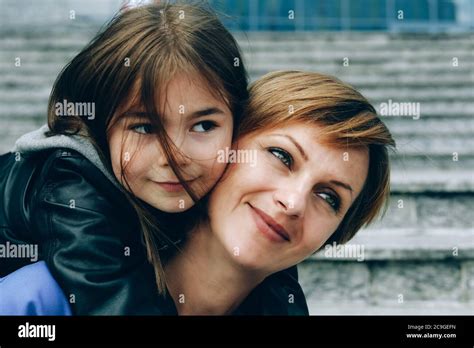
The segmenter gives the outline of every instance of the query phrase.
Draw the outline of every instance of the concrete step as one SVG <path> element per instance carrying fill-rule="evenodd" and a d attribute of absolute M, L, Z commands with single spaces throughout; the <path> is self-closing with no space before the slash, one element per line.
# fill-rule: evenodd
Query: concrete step
<path fill-rule="evenodd" d="M 386 234 L 378 231 L 387 231 L 390 233 L 397 233 L 402 237 L 398 238 L 398 242 L 403 242 L 404 235 L 408 234 L 415 235 L 419 229 L 424 230 L 423 235 L 429 234 L 431 230 L 441 229 L 441 233 L 446 230 L 449 238 L 450 229 L 461 230 L 469 229 L 472 230 L 474 223 L 472 217 L 472 212 L 474 209 L 474 192 L 455 193 L 449 192 L 410 192 L 398 193 L 394 190 L 392 190 L 387 210 L 382 218 L 377 220 L 371 225 L 360 232 L 360 236 L 369 236 L 366 238 L 385 238 Z"/>
<path fill-rule="evenodd" d="M 430 117 L 434 115 L 442 115 L 448 113 L 452 115 L 451 109 L 433 113 L 433 108 L 439 108 L 438 104 L 455 103 L 463 103 L 462 109 L 471 107 L 474 99 L 469 90 L 473 88 L 468 83 L 456 85 L 441 85 L 443 88 L 424 91 L 426 87 L 419 88 L 419 81 L 402 81 L 398 85 L 390 82 L 374 81 L 370 77 L 362 81 L 356 76 L 347 76 L 344 80 L 357 86 L 361 87 L 360 90 L 373 104 L 379 108 L 381 103 L 387 103 L 390 99 L 393 102 L 419 102 L 422 117 Z M 12 69 L 8 72 L 4 74 L 0 82 L 0 99 L 2 102 L 13 102 L 21 99 L 24 92 L 33 92 L 32 97 L 24 102 L 34 102 L 37 98 L 42 99 L 45 95 L 50 93 L 47 90 L 51 88 L 62 67 L 59 65 L 45 68 L 43 73 L 37 73 L 35 69 L 20 68 L 21 70 L 16 71 Z M 463 114 L 472 116 L 473 113 L 464 112 Z M 44 95 L 38 94 L 39 90 L 43 91 Z M 37 66 L 37 69 L 43 70 L 42 66 Z"/>
<path fill-rule="evenodd" d="M 300 282 L 306 295 L 312 313 L 318 314 L 357 314 L 361 312 L 368 314 L 364 309 L 373 310 L 372 314 L 403 314 L 414 313 L 414 308 L 425 308 L 418 314 L 432 314 L 441 313 L 466 314 L 474 308 L 474 261 L 454 258 L 449 260 L 401 261 L 395 260 L 354 262 L 313 260 L 304 262 L 298 266 Z"/>
<path fill-rule="evenodd" d="M 397 170 L 393 169 L 391 173 L 391 182 L 392 192 L 401 193 L 418 193 L 429 192 L 433 193 L 444 192 L 448 193 L 453 192 L 461 193 L 474 191 L 474 171 L 471 169 L 465 169 L 462 167 L 458 169 L 445 170 L 433 169 L 411 169 Z"/>
<path fill-rule="evenodd" d="M 449 116 L 458 117 L 467 117 L 469 118 L 473 116 L 474 102 L 455 101 L 453 102 L 434 102 L 421 105 L 421 118 L 432 117 L 445 117 Z M 45 103 L 37 103 L 29 104 L 26 97 L 24 102 L 14 102 L 10 103 L 4 102 L 0 105 L 0 117 L 31 117 L 29 118 L 40 117 L 45 111 Z M 377 108 L 380 103 L 373 102 Z M 411 116 L 402 116 L 406 118 L 414 118 Z M 394 118 L 398 116 L 386 116 Z"/>
<path fill-rule="evenodd" d="M 452 51 L 465 52 L 462 54 L 468 54 L 470 50 L 474 48 L 472 41 L 466 40 L 417 41 L 410 42 L 398 41 L 389 41 L 382 44 L 366 38 L 360 41 L 332 41 L 298 40 L 292 41 L 279 39 L 272 41 L 255 41 L 253 33 L 249 33 L 250 42 L 243 40 L 237 40 L 243 52 L 249 55 L 271 52 L 282 52 L 286 51 L 295 52 L 328 52 L 332 51 L 339 52 L 346 52 L 363 51 L 368 52 L 383 51 L 394 55 L 401 54 L 409 54 L 409 52 L 425 50 L 431 52 L 434 46 L 443 51 Z M 0 47 L 5 51 L 25 51 L 29 50 L 42 51 L 59 50 L 57 51 L 73 50 L 80 50 L 92 37 L 90 31 L 70 30 L 67 35 L 54 33 L 40 37 L 6 36 L 0 38 Z"/>
<path fill-rule="evenodd" d="M 394 260 L 445 260 L 454 258 L 459 260 L 464 259 L 474 259 L 474 228 L 471 224 L 471 228 L 420 228 L 422 227 L 388 228 L 382 229 L 370 228 L 359 232 L 346 246 L 349 250 L 346 251 L 340 250 L 340 254 L 336 254 L 330 248 L 322 250 L 312 256 L 311 260 L 326 261 L 341 261 L 354 262 Z"/>
<path fill-rule="evenodd" d="M 286 52 L 244 52 L 244 58 L 248 61 L 254 62 L 254 66 L 250 65 L 250 69 L 261 70 L 281 70 L 286 66 L 290 66 L 294 69 L 312 70 L 320 64 L 322 65 L 330 63 L 342 66 L 344 57 L 349 58 L 349 65 L 345 68 L 350 68 L 352 64 L 364 66 L 376 66 L 379 64 L 388 64 L 402 61 L 407 64 L 413 63 L 422 65 L 419 62 L 428 61 L 440 63 L 445 63 L 447 68 L 454 70 L 462 70 L 462 62 L 472 62 L 473 56 L 468 50 L 464 51 L 441 52 L 437 51 L 424 51 L 396 54 L 389 52 L 366 52 L 368 51 L 358 52 L 349 50 L 344 52 L 333 51 L 323 52 L 294 51 Z M 10 51 L 0 50 L 0 61 L 5 62 L 15 62 L 16 57 L 20 57 L 23 65 L 32 63 L 53 62 L 61 62 L 69 60 L 79 51 L 61 50 L 35 51 L 30 49 L 20 50 L 19 49 Z M 461 62 L 461 68 L 452 66 L 452 61 L 453 57 L 458 58 L 458 62 Z M 291 66 L 287 62 L 292 62 Z"/>
<path fill-rule="evenodd" d="M 391 163 L 391 168 L 396 171 L 404 171 L 409 169 L 414 170 L 424 170 L 445 171 L 449 172 L 453 170 L 458 170 L 459 168 L 470 169 L 474 171 L 474 154 L 465 153 L 465 154 L 458 155 L 458 161 L 453 161 L 453 154 L 438 155 L 428 154 L 406 154 L 390 155 Z"/>
<path fill-rule="evenodd" d="M 474 118 L 458 118 L 454 117 L 440 118 L 432 118 L 415 120 L 404 117 L 383 117 L 384 122 L 393 134 L 400 134 L 407 137 L 412 136 L 418 137 L 431 135 L 436 136 L 448 136 L 453 134 L 464 135 L 474 134 Z"/>
<path fill-rule="evenodd" d="M 431 34 L 427 33 L 413 34 L 398 34 L 371 32 L 297 32 L 260 32 L 243 33 L 235 32 L 234 35 L 240 42 L 244 43 L 249 42 L 253 45 L 258 45 L 264 47 L 271 47 L 274 45 L 303 45 L 308 43 L 316 45 L 338 45 L 345 47 L 355 44 L 365 46 L 383 46 L 418 47 L 421 45 L 435 45 L 439 43 L 451 44 L 455 47 L 466 45 L 473 45 L 474 34 L 470 33 L 450 34 Z"/>
<path fill-rule="evenodd" d="M 442 136 L 445 138 L 455 137 L 468 138 L 474 134 L 474 118 L 460 117 L 455 117 L 426 118 L 421 118 L 417 120 L 405 117 L 383 117 L 384 122 L 399 142 L 404 143 L 410 143 L 415 137 L 420 140 L 429 139 Z M 30 104 L 33 99 L 41 99 L 34 102 L 45 106 L 49 98 L 50 88 L 41 91 L 33 89 L 28 92 L 15 90 L 6 93 L 0 88 L 0 99 L 3 102 L 10 101 L 21 102 L 28 94 L 28 99 L 24 100 L 26 104 Z M 36 118 L 21 117 L 16 119 L 0 117 L 0 131 L 6 127 L 10 126 L 15 126 L 15 122 L 20 122 L 23 127 L 29 119 L 36 124 Z M 35 98 L 30 99 L 31 95 Z M 446 150 L 444 153 L 449 154 Z"/>
<path fill-rule="evenodd" d="M 354 75 L 348 74 L 344 76 L 340 75 L 338 77 L 357 88 L 363 89 L 368 88 L 384 88 L 388 87 L 395 88 L 422 88 L 436 86 L 442 86 L 446 88 L 455 87 L 472 87 L 473 83 L 474 73 L 468 74 L 462 73 L 458 74 L 454 71 L 441 74 L 434 75 L 427 73 L 421 73 L 414 75 L 400 75 L 387 77 L 382 74 L 372 74 L 369 67 L 365 75 Z M 249 69 L 249 76 L 252 82 L 272 70 L 261 70 Z M 320 72 L 316 64 L 311 71 Z M 287 68 L 291 69 L 291 65 Z"/>
<path fill-rule="evenodd" d="M 469 89 L 473 87 L 473 78 L 465 74 L 456 75 L 451 74 L 433 75 L 427 74 L 409 75 L 402 75 L 390 77 L 382 75 L 368 75 L 362 76 L 349 74 L 345 76 L 339 73 L 338 77 L 357 88 L 374 103 L 386 102 L 390 99 L 403 102 L 410 101 L 433 103 L 437 101 L 446 102 L 461 101 L 469 103 L 465 106 L 470 108 L 473 98 L 469 97 Z M 29 66 L 24 65 L 20 68 L 11 67 L 1 71 L 2 77 L 0 84 L 1 89 L 9 89 L 13 88 L 24 89 L 51 87 L 57 76 L 66 62 L 62 64 L 47 65 L 37 64 Z M 251 71 L 250 77 L 253 82 L 270 71 Z M 433 95 L 422 91 L 426 88 L 431 88 L 435 85 L 440 87 L 439 99 L 435 99 L 438 95 L 433 89 Z M 423 110 L 429 109 L 429 105 L 423 106 Z M 453 95 L 458 91 L 460 95 Z M 441 115 L 447 113 L 442 111 Z"/>
<path fill-rule="evenodd" d="M 352 66 L 348 67 L 332 66 L 317 63 L 291 65 L 284 63 L 278 65 L 265 63 L 251 64 L 247 65 L 253 80 L 270 71 L 281 70 L 293 70 L 314 71 L 334 75 L 347 82 L 354 80 L 362 87 L 361 92 L 369 97 L 400 99 L 404 98 L 424 100 L 433 100 L 434 95 L 444 99 L 464 99 L 473 98 L 473 76 L 474 66 L 454 68 L 447 66 L 443 68 L 427 69 L 423 66 L 412 66 L 406 69 L 392 69 L 375 65 Z M 35 63 L 22 61 L 22 67 L 14 67 L 14 58 L 7 62 L 0 62 L 0 73 L 3 77 L 0 86 L 8 84 L 32 84 L 26 79 L 32 77 L 38 80 L 38 84 L 45 83 L 41 78 L 49 81 L 55 78 L 68 61 L 51 62 L 44 58 L 43 63 Z M 428 78 L 423 89 L 418 86 L 424 81 L 418 81 L 412 88 L 413 79 L 407 81 L 402 79 L 405 75 L 418 76 L 422 79 Z M 449 79 L 441 81 L 435 85 L 430 84 L 431 76 L 441 75 L 445 77 L 450 70 Z M 370 76 L 369 85 L 359 77 L 364 74 Z M 398 84 L 386 81 L 393 79 L 400 82 Z M 379 86 L 372 81 L 378 77 Z M 453 82 L 458 80 L 458 84 Z"/>
<path fill-rule="evenodd" d="M 348 69 L 346 74 L 338 74 L 338 77 L 344 81 L 355 86 L 363 91 L 380 89 L 392 91 L 399 88 L 400 93 L 408 93 L 413 90 L 419 90 L 420 87 L 427 88 L 434 86 L 451 90 L 461 89 L 466 93 L 468 88 L 472 88 L 474 79 L 474 72 L 467 74 L 462 72 L 451 71 L 447 70 L 442 74 L 433 75 L 425 72 L 413 75 L 397 75 L 388 77 L 383 75 L 370 73 L 370 67 L 365 75 L 352 74 Z M 30 79 L 39 84 L 55 79 L 57 75 L 68 61 L 66 59 L 62 64 L 56 63 L 52 64 L 48 63 L 45 57 L 45 63 L 36 64 L 23 64 L 18 68 L 14 68 L 12 59 L 11 66 L 4 62 L 0 68 L 0 72 L 2 72 L 2 81 L 0 81 L 0 86 L 11 85 L 28 85 Z M 252 81 L 273 70 L 267 69 L 261 71 L 257 70 L 249 69 L 250 77 Z M 323 72 L 313 67 L 310 71 Z M 390 98 L 390 94 L 387 94 L 384 99 Z M 286 69 L 291 69 L 294 67 L 288 65 Z M 418 92 L 422 95 L 426 92 Z"/>
<path fill-rule="evenodd" d="M 274 31 L 270 32 L 261 31 L 255 32 L 236 32 L 232 32 L 239 42 L 245 43 L 249 41 L 253 44 L 265 46 L 294 44 L 292 45 L 301 45 L 309 42 L 315 45 L 340 45 L 344 47 L 354 44 L 369 46 L 385 46 L 416 47 L 423 45 L 428 46 L 442 42 L 455 47 L 459 45 L 472 45 L 473 33 L 442 33 L 438 34 L 424 33 L 410 33 L 412 34 L 377 32 L 359 32 L 355 31 L 349 32 L 278 32 Z M 66 37 L 69 33 L 62 27 L 56 27 L 51 25 L 50 19 L 37 17 L 32 3 L 28 9 L 35 13 L 28 15 L 24 12 L 18 14 L 17 5 L 14 5 L 10 16 L 8 16 L 7 7 L 3 6 L 2 17 L 2 30 L 16 32 L 18 37 L 22 37 L 25 32 L 29 33 L 33 38 L 42 38 L 47 34 L 56 38 Z M 82 18 L 71 23 L 68 19 L 65 23 L 77 26 L 76 34 L 88 33 L 91 26 L 98 27 L 104 25 L 104 20 L 112 14 L 113 5 L 105 11 L 101 12 L 102 18 L 94 22 L 93 18 Z M 34 20 L 38 20 L 34 24 L 37 30 L 31 33 L 25 27 Z M 64 14 L 59 5 L 55 2 L 52 8 L 60 13 L 62 19 Z M 99 4 L 92 0 L 85 0 L 95 5 L 94 11 L 88 11 L 92 14 L 95 13 Z M 65 9 L 70 9 L 70 5 L 65 3 Z M 116 0 L 120 5 L 121 0 Z M 41 6 L 41 10 L 47 7 Z M 100 4 L 106 2 L 101 0 Z"/>
<path fill-rule="evenodd" d="M 358 74 L 364 73 L 390 75 L 388 76 L 410 73 L 431 72 L 442 73 L 448 70 L 450 71 L 455 69 L 458 72 L 462 71 L 467 73 L 471 72 L 474 66 L 472 59 L 467 61 L 458 60 L 458 66 L 453 68 L 452 60 L 437 62 L 411 62 L 401 61 L 379 62 L 355 62 L 349 61 L 349 66 L 344 66 L 342 60 L 329 62 L 323 61 L 313 60 L 309 62 L 295 62 L 291 65 L 291 69 L 296 70 L 317 70 L 323 72 L 330 73 L 339 76 L 339 74 L 345 75 L 349 73 Z M 262 60 L 252 59 L 252 56 L 244 56 L 246 59 L 247 67 L 256 70 L 285 70 L 290 68 L 288 62 L 266 62 Z"/>
<path fill-rule="evenodd" d="M 440 51 L 436 48 L 418 49 L 417 50 L 409 49 L 401 50 L 397 52 L 392 52 L 388 50 L 359 50 L 349 47 L 343 50 L 339 50 L 313 49 L 306 47 L 298 50 L 286 49 L 281 51 L 273 50 L 244 52 L 244 54 L 248 54 L 253 60 L 258 61 L 272 63 L 290 61 L 295 63 L 326 62 L 342 62 L 344 57 L 349 57 L 349 67 L 351 62 L 368 64 L 373 62 L 374 64 L 401 61 L 418 63 L 427 60 L 434 62 L 447 62 L 452 63 L 453 57 L 457 57 L 459 61 L 472 61 L 473 54 L 469 47 L 464 47 L 446 51 Z M 24 56 L 26 56 L 31 52 L 23 51 Z"/>
<path fill-rule="evenodd" d="M 43 27 L 48 31 L 53 31 L 52 24 L 63 24 L 81 22 L 103 24 L 104 20 L 120 8 L 121 0 L 102 0 L 97 2 L 92 0 L 70 1 L 59 2 L 52 0 L 42 0 L 41 2 L 22 0 L 2 0 L 2 21 L 6 28 L 15 28 L 21 25 L 33 25 L 39 28 Z M 69 10 L 76 10 L 76 20 L 72 22 L 69 18 Z"/>
<path fill-rule="evenodd" d="M 430 135 L 407 135 L 398 134 L 394 137 L 397 143 L 397 153 L 401 155 L 408 155 L 412 154 L 417 155 L 424 155 L 428 156 L 433 155 L 453 155 L 453 151 L 460 155 L 469 155 L 474 153 L 474 133 L 470 132 L 465 134 L 453 134 L 449 137 L 444 136 L 442 137 L 434 135 L 428 136 Z"/>
<path fill-rule="evenodd" d="M 23 50 L 28 49 L 34 51 L 79 51 L 88 43 L 91 38 L 83 33 L 71 31 L 66 34 L 68 35 L 56 36 L 58 35 L 53 36 L 36 38 L 30 38 L 22 36 L 11 37 L 2 37 L 0 40 L 0 46 L 4 52 L 14 52 L 18 50 Z"/>
<path fill-rule="evenodd" d="M 14 67 L 15 60 L 18 56 L 20 58 L 22 66 L 34 63 L 64 62 L 69 60 L 74 57 L 77 52 L 69 51 L 34 51 L 30 50 L 24 51 L 5 51 L 1 50 L 0 53 L 0 61 L 7 63 L 7 62 L 11 62 Z"/>
<path fill-rule="evenodd" d="M 370 62 L 374 58 L 385 59 L 400 56 L 408 58 L 419 54 L 423 57 L 429 56 L 436 57 L 455 57 L 459 58 L 473 56 L 471 51 L 474 47 L 472 42 L 462 44 L 448 41 L 434 42 L 426 44 L 416 42 L 412 46 L 404 44 L 397 45 L 389 44 L 383 46 L 370 44 L 370 39 L 364 41 L 369 43 L 365 45 L 361 42 L 353 42 L 349 44 L 342 44 L 338 41 L 334 43 L 314 43 L 310 41 L 304 41 L 297 43 L 279 40 L 263 44 L 253 41 L 248 42 L 239 41 L 242 51 L 249 55 L 267 56 L 271 54 L 273 58 L 280 58 L 284 54 L 296 59 L 305 59 L 316 56 L 325 59 L 329 57 L 346 57 L 351 56 L 358 59 L 368 57 Z M 80 49 L 92 38 L 89 33 L 81 35 L 74 30 L 70 30 L 71 35 L 59 37 L 51 36 L 37 38 L 4 36 L 0 38 L 0 46 L 4 52 L 18 52 L 24 54 L 31 52 L 41 52 L 55 50 L 75 50 Z M 443 52 L 436 51 L 437 48 L 442 49 Z"/>
<path fill-rule="evenodd" d="M 413 88 L 375 88 L 359 90 L 363 95 L 370 100 L 380 103 L 383 102 L 387 103 L 389 99 L 393 102 L 418 102 L 422 111 L 425 103 L 438 102 L 446 101 L 447 102 L 460 101 L 469 102 L 474 101 L 474 88 L 464 87 L 457 88 L 453 87 L 449 88 L 427 88 L 423 89 Z M 11 102 L 24 101 L 25 92 L 26 88 L 19 88 L 13 89 L 7 83 L 12 80 L 7 77 L 3 82 L 3 87 L 0 83 L 0 103 L 6 103 Z M 38 84 L 34 90 L 28 89 L 29 96 L 28 100 L 29 104 L 39 100 L 43 101 L 49 94 L 52 86 L 48 84 L 52 79 L 52 75 L 42 75 L 44 79 L 37 79 Z M 27 80 L 26 74 L 22 73 Z"/>
<path fill-rule="evenodd" d="M 52 70 L 47 75 L 31 74 L 29 76 L 27 71 L 20 73 L 22 74 L 9 73 L 4 75 L 0 81 L 0 90 L 8 90 L 29 91 L 41 89 L 48 87 L 51 89 L 57 76 L 61 70 L 62 66 L 58 66 L 56 69 Z"/>
<path fill-rule="evenodd" d="M 242 46 L 258 47 L 266 50 L 276 47 L 280 48 L 291 47 L 295 49 L 309 46 L 322 47 L 337 47 L 344 48 L 353 46 L 370 48 L 374 47 L 381 48 L 385 47 L 402 48 L 413 48 L 426 47 L 430 48 L 437 45 L 447 48 L 472 47 L 474 38 L 473 33 L 458 33 L 436 34 L 425 33 L 413 34 L 395 34 L 380 32 L 273 32 L 258 31 L 260 32 L 233 32 L 234 36 Z M 11 34 L 3 36 L 11 41 L 24 39 L 26 33 L 28 38 L 38 40 L 39 46 L 45 40 L 52 38 L 56 40 L 66 39 L 72 35 L 76 38 L 88 38 L 91 31 L 101 27 L 110 13 L 104 15 L 103 21 L 95 21 L 84 18 L 80 20 L 63 22 L 74 26 L 74 30 L 66 31 L 64 27 L 54 27 L 46 20 L 43 24 L 31 22 L 38 16 L 30 16 L 22 22 L 15 8 L 13 17 L 2 17 L 2 30 Z M 36 31 L 28 30 L 29 23 L 34 24 Z M 54 3 L 54 9 L 59 5 Z"/>

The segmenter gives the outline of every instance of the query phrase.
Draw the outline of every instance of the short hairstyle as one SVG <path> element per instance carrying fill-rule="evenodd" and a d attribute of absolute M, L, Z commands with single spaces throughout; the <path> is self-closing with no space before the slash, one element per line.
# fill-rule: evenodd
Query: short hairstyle
<path fill-rule="evenodd" d="M 343 148 L 366 147 L 369 152 L 369 165 L 367 178 L 361 192 L 352 205 L 336 230 L 326 243 L 344 243 L 350 240 L 360 228 L 371 223 L 385 209 L 390 193 L 390 170 L 388 152 L 389 147 L 395 148 L 395 143 L 389 130 L 377 115 L 376 111 L 366 98 L 351 86 L 334 77 L 320 73 L 296 71 L 278 71 L 267 74 L 250 86 L 250 98 L 245 117 L 239 128 L 239 137 L 252 133 L 264 131 L 294 122 L 302 122 L 322 126 L 324 130 L 320 141 L 326 144 Z"/>

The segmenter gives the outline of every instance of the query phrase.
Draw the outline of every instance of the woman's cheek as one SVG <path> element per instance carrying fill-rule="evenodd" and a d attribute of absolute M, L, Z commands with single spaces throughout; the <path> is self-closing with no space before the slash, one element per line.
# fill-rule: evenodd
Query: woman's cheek
<path fill-rule="evenodd" d="M 328 240 L 338 227 L 338 224 L 326 221 L 321 217 L 317 218 L 314 218 L 310 221 L 318 221 L 317 225 L 314 223 L 305 230 L 304 237 L 304 243 L 306 247 L 307 253 L 305 257 L 309 256 L 317 250 Z"/>

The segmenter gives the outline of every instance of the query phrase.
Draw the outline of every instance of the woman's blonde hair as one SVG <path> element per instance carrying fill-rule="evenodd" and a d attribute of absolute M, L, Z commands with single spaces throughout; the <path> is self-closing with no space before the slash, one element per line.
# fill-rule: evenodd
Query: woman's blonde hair
<path fill-rule="evenodd" d="M 390 169 L 387 147 L 395 147 L 395 143 L 388 129 L 378 116 L 373 106 L 354 88 L 331 76 L 313 72 L 291 71 L 280 71 L 267 74 L 250 86 L 250 98 L 245 117 L 239 128 L 239 137 L 252 133 L 265 131 L 294 122 L 301 122 L 318 125 L 324 127 L 324 135 L 317 140 L 326 144 L 343 148 L 358 147 L 367 147 L 369 151 L 369 166 L 368 175 L 362 190 L 340 224 L 327 243 L 344 243 L 350 240 L 360 228 L 372 222 L 386 206 L 390 192 Z"/>

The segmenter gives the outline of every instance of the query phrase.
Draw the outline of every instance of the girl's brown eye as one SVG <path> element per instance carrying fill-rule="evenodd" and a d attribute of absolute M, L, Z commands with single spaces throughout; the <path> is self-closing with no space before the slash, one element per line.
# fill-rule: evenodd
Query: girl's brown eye
<path fill-rule="evenodd" d="M 211 121 L 203 121 L 194 125 L 191 129 L 193 132 L 202 133 L 208 132 L 212 130 L 217 127 L 217 124 L 215 122 Z"/>
<path fill-rule="evenodd" d="M 130 129 L 137 133 L 142 134 L 150 134 L 153 132 L 152 125 L 150 124 L 137 124 L 139 125 L 134 125 L 130 127 Z"/>

